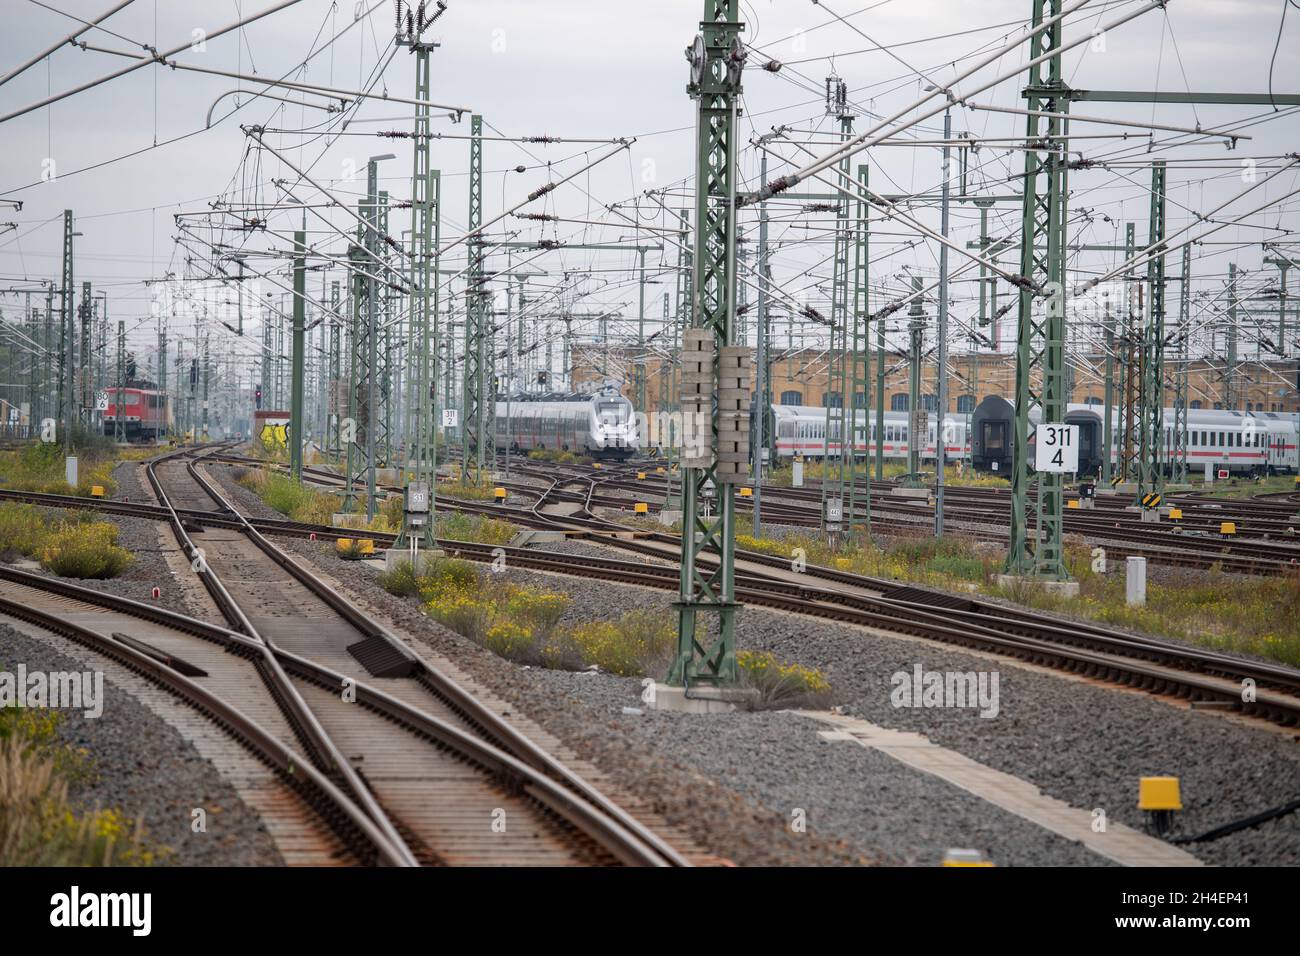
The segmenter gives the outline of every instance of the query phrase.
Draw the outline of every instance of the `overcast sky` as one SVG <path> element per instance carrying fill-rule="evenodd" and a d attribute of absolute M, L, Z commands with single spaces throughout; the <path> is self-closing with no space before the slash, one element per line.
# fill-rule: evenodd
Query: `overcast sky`
<path fill-rule="evenodd" d="M 149 280 L 210 272 L 177 243 L 176 213 L 203 213 L 209 203 L 285 202 L 278 178 L 303 202 L 323 199 L 274 156 L 256 149 L 240 125 L 266 125 L 268 142 L 337 197 L 354 202 L 363 190 L 366 157 L 393 151 L 399 159 L 384 163 L 382 185 L 397 200 L 410 198 L 411 142 L 353 134 L 410 129 L 411 107 L 371 100 L 349 111 L 345 136 L 337 115 L 247 96 L 220 98 L 248 82 L 151 65 L 2 123 L 0 194 L 23 208 L 0 208 L 0 220 L 18 224 L 0 236 L 0 265 L 7 288 L 59 279 L 62 210 L 77 214 L 76 277 L 108 295 L 110 318 L 127 318 L 136 349 L 153 343 Z M 602 206 L 638 203 L 648 224 L 671 224 L 645 190 L 662 190 L 669 206 L 688 205 L 693 176 L 695 107 L 685 91 L 689 68 L 683 52 L 697 33 L 702 0 L 454 0 L 427 35 L 436 39 L 432 100 L 482 114 L 489 135 L 637 140 L 529 210 L 610 222 L 609 226 L 545 225 L 510 219 L 491 235 L 598 243 L 653 244 L 653 233 L 632 233 Z M 745 83 L 742 143 L 780 123 L 824 153 L 836 126 L 823 109 L 823 79 L 833 70 L 848 83 L 858 131 L 916 100 L 925 77 L 946 83 L 974 53 L 994 50 L 1023 27 L 1032 0 L 747 0 L 742 5 L 751 52 Z M 1142 149 L 1114 137 L 1127 131 L 1145 146 L 1145 124 L 1242 130 L 1235 152 L 1207 137 L 1159 152 L 1170 164 L 1170 232 L 1243 190 L 1241 160 L 1255 156 L 1260 180 L 1279 167 L 1278 157 L 1300 150 L 1300 123 L 1293 110 L 1256 125 L 1272 108 L 1078 103 L 1078 115 L 1123 118 L 1137 127 L 1073 123 L 1075 135 L 1110 136 L 1071 143 L 1085 157 L 1132 155 L 1135 164 L 1071 174 L 1071 211 L 1078 215 L 1070 241 L 1100 245 L 1122 242 L 1122 222 L 1136 220 L 1139 244 L 1146 242 L 1149 178 Z M 1266 92 L 1283 0 L 1171 0 L 1165 11 L 1150 12 L 1067 54 L 1066 79 L 1074 88 Z M 304 1 L 176 56 L 183 63 L 354 90 L 366 88 L 413 96 L 414 57 L 392 49 L 392 3 Z M 166 51 L 275 4 L 276 0 L 137 0 L 81 39 L 94 46 L 138 54 L 143 44 Z M 638 307 L 634 252 L 594 253 L 568 249 L 536 260 L 535 290 L 579 310 L 621 310 L 629 333 Z M 612 149 L 609 145 L 486 143 L 484 217 L 491 218 L 549 180 L 570 174 Z M 831 216 L 787 208 L 773 208 L 774 273 L 789 295 L 818 305 L 828 290 Z M 1215 294 L 1233 260 L 1262 288 L 1261 243 L 1299 227 L 1294 197 L 1219 233 L 1195 251 L 1197 288 Z M 130 65 L 128 58 L 66 46 L 0 87 L 0 116 Z M 880 224 L 872 243 L 873 309 L 906 287 L 905 267 L 933 276 L 939 247 L 895 221 Z M 1 0 L 0 71 L 6 73 L 77 27 L 76 21 L 29 0 Z M 873 189 L 904 194 L 929 190 L 941 177 L 937 148 L 902 145 L 872 149 L 853 161 L 870 163 Z M 468 143 L 450 138 L 433 143 L 433 164 L 444 176 L 443 241 L 466 227 Z M 971 157 L 970 188 L 1001 195 L 1017 188 L 1023 156 L 990 143 Z M 1282 34 L 1272 79 L 1275 92 L 1299 93 L 1300 11 L 1292 11 Z M 956 108 L 953 131 L 988 138 L 1024 136 L 1021 116 Z M 1084 36 L 1142 4 L 1094 0 L 1069 20 L 1067 40 Z M 1300 188 L 1294 165 L 1223 214 L 1243 212 Z M 972 98 L 980 104 L 1023 108 L 1020 77 Z M 976 209 L 954 204 L 952 241 L 961 246 L 978 236 Z M 49 5 L 81 19 L 101 15 L 114 0 L 54 0 Z M 998 204 L 989 233 L 1004 236 L 1018 228 L 1019 206 Z M 1071 262 L 1082 278 L 1118 260 L 1113 253 L 1079 253 Z M 974 286 L 954 284 L 954 317 L 968 323 L 974 309 Z M 335 256 L 345 251 L 322 220 L 311 218 L 312 241 Z M 209 239 L 284 249 L 274 237 L 206 233 Z M 1026 60 L 1024 44 L 978 76 L 988 80 Z M 740 163 L 749 188 L 757 182 L 758 152 L 746 145 Z M 903 137 L 934 140 L 942 127 L 939 117 L 910 128 Z M 646 257 L 652 275 L 677 261 L 672 245 Z M 658 317 L 672 278 L 650 288 L 648 314 Z M 439 115 L 434 130 L 459 137 L 469 130 Z M 300 215 L 277 211 L 272 228 L 293 229 Z M 409 211 L 394 210 L 390 231 L 409 229 Z M 914 215 L 937 229 L 937 210 L 927 205 Z M 778 74 L 757 69 L 766 57 L 786 64 Z M 0 303 L 11 316 L 23 301 L 8 295 Z M 801 161 L 808 155 L 785 143 L 781 155 Z M 328 218 L 345 231 L 350 219 L 336 209 Z M 231 354 L 247 353 L 247 343 L 228 343 Z M 443 264 L 459 268 L 460 247 Z"/>

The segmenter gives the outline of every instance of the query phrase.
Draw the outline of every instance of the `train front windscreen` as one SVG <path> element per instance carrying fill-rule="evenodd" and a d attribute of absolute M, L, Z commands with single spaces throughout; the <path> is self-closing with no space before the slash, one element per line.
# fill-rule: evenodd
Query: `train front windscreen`
<path fill-rule="evenodd" d="M 629 419 L 629 408 L 627 404 L 620 402 L 600 402 L 597 406 L 597 412 L 600 423 L 606 426 L 614 426 L 625 424 Z"/>

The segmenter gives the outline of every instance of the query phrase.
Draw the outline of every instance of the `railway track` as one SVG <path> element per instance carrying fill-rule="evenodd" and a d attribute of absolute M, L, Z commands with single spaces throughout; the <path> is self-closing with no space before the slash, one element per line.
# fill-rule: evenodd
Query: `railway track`
<path fill-rule="evenodd" d="M 1300 723 L 1300 671 L 1194 648 L 1174 642 L 1129 635 L 1095 625 L 864 576 L 813 565 L 795 576 L 782 558 L 740 550 L 737 560 L 738 600 L 848 624 L 856 624 L 990 651 L 1104 680 L 1200 701 L 1211 701 L 1288 726 Z M 637 584 L 674 592 L 678 586 L 677 537 L 661 533 L 643 533 L 634 538 L 612 536 L 622 527 L 593 513 L 592 498 L 599 479 L 586 475 L 553 477 L 528 509 L 514 509 L 509 520 L 525 515 L 536 526 L 611 533 L 603 542 L 637 556 L 641 561 L 624 561 L 517 548 L 503 548 L 444 540 L 439 547 L 474 561 L 488 562 L 503 552 L 514 567 Z M 582 500 L 576 513 L 553 515 L 546 511 L 556 496 Z M 356 534 L 342 529 L 283 527 L 284 532 L 321 537 Z M 1250 681 L 1257 690 L 1254 701 L 1242 701 L 1243 681 Z M 374 535 L 378 544 L 391 543 L 392 536 Z M 498 506 L 484 506 L 488 513 L 502 514 Z M 646 557 L 669 563 L 647 564 Z"/>
<path fill-rule="evenodd" d="M 1256 575 L 1281 573 L 1300 566 L 1300 522 L 1291 517 L 1247 521 L 1235 511 L 1191 503 L 1188 507 L 1197 509 L 1175 524 L 1149 524 L 1115 506 L 1086 511 L 1066 511 L 1065 530 L 1103 545 L 1121 555 L 1143 556 L 1154 564 L 1203 569 L 1219 566 L 1227 572 Z M 944 513 L 951 522 L 960 523 L 961 533 L 985 542 L 1004 543 L 1005 531 L 1000 527 L 990 528 L 1010 505 L 1002 496 L 986 497 L 979 493 L 966 498 L 960 493 L 971 489 L 948 489 Z M 915 499 L 898 499 L 882 493 L 872 482 L 872 528 L 889 535 L 912 535 L 928 527 L 933 511 L 918 505 Z M 820 491 L 814 488 L 800 489 L 770 488 L 762 507 L 767 520 L 779 524 L 811 528 L 820 528 Z M 603 487 L 639 492 L 643 499 L 662 500 L 663 479 L 659 476 L 638 481 L 608 475 L 594 480 Z M 605 507 L 627 507 L 627 500 L 597 495 L 592 502 Z M 1219 534 L 1221 522 L 1235 519 L 1238 524 L 1236 537 Z M 866 521 L 866 512 L 859 510 L 851 518 L 856 524 Z M 752 504 L 738 498 L 738 511 L 752 511 Z"/>
<path fill-rule="evenodd" d="M 782 558 L 742 551 L 737 556 L 737 597 L 744 603 L 949 643 L 1000 654 L 1102 680 L 1220 706 L 1289 726 L 1300 724 L 1300 670 L 1133 635 L 1094 625 L 813 565 L 795 576 Z M 672 592 L 678 587 L 678 570 L 673 564 L 679 543 L 673 535 L 650 533 L 634 538 L 611 536 L 603 539 L 608 545 L 631 552 L 639 561 L 441 540 L 439 547 L 462 558 L 487 563 L 503 552 L 513 567 L 640 585 Z M 545 512 L 552 494 L 580 495 L 564 489 L 581 486 L 590 494 L 596 482 L 587 476 L 561 476 L 540 493 L 529 509 L 513 509 L 509 520 L 525 515 L 537 526 L 608 531 L 621 527 L 596 516 L 583 505 L 578 514 L 552 515 Z M 355 535 L 356 531 L 271 519 L 246 519 L 228 512 L 190 509 L 178 511 L 176 520 L 231 530 L 244 522 L 262 534 L 328 539 Z M 162 511 L 152 506 L 112 502 L 104 509 L 129 507 L 138 516 L 159 519 Z M 391 544 L 395 536 L 366 532 L 380 545 Z M 1254 700 L 1242 700 L 1246 680 L 1255 688 Z M 501 516 L 501 507 L 484 506 L 485 510 Z"/>
<path fill-rule="evenodd" d="M 196 708 L 219 714 L 222 723 L 306 793 L 318 818 L 358 862 L 401 865 L 494 863 L 684 865 L 681 854 L 452 680 L 415 658 L 398 639 L 269 542 L 180 451 L 151 462 L 145 469 L 159 504 L 102 503 L 103 510 L 166 521 L 226 620 L 219 626 L 38 575 L 0 567 L 0 609 L 80 640 L 150 676 Z M 35 609 L 50 602 L 31 600 L 33 589 L 76 603 L 76 615 Z M 50 496 L 31 496 L 46 505 Z"/>

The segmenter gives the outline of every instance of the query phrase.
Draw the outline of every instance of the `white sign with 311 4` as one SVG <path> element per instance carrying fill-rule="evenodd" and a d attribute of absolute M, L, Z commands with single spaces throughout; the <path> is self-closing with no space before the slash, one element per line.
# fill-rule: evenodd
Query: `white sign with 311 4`
<path fill-rule="evenodd" d="M 1037 426 L 1035 434 L 1035 470 L 1042 472 L 1059 473 L 1074 473 L 1078 471 L 1079 443 L 1079 426 L 1065 424 L 1045 423 Z"/>

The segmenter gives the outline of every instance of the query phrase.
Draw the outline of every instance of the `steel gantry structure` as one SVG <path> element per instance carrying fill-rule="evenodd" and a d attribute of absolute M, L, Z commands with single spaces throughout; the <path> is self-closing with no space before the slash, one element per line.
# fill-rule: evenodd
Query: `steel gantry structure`
<path fill-rule="evenodd" d="M 683 336 L 680 402 L 686 425 L 681 462 L 683 498 L 678 634 L 676 653 L 667 678 L 670 684 L 731 684 L 736 681 L 735 628 L 739 606 L 735 600 L 735 483 L 748 474 L 748 351 L 735 346 L 737 127 L 745 51 L 740 36 L 745 26 L 737 19 L 739 0 L 706 0 L 700 33 L 688 53 L 691 73 L 688 92 L 697 102 L 696 208 L 692 326 Z M 709 553 L 716 563 L 707 568 L 699 559 Z M 716 510 L 705 507 L 710 494 L 716 495 Z"/>
<path fill-rule="evenodd" d="M 854 480 L 853 418 L 846 418 L 854 403 L 848 392 L 852 388 L 849 351 L 849 303 L 851 220 L 854 210 L 848 198 L 842 198 L 836 204 L 828 360 L 828 389 L 825 401 L 825 438 L 827 453 L 824 459 L 821 508 L 822 531 L 836 536 L 845 529 L 846 484 L 851 488 Z M 846 142 L 852 138 L 855 117 L 847 103 L 847 83 L 833 74 L 826 79 L 826 112 L 839 120 L 841 142 Z M 837 167 L 837 182 L 845 191 L 845 196 L 851 195 L 851 156 L 846 152 Z M 838 436 L 840 452 L 833 466 L 830 450 L 831 443 Z M 852 514 L 850 509 L 848 521 L 851 532 Z"/>
<path fill-rule="evenodd" d="M 1155 161 L 1152 167 L 1149 231 L 1147 251 L 1151 256 L 1148 265 L 1149 302 L 1142 331 L 1140 403 L 1138 477 L 1137 502 L 1141 504 L 1148 494 L 1163 494 L 1165 481 L 1163 468 L 1164 448 L 1163 410 L 1164 406 L 1165 291 L 1165 257 L 1163 251 L 1166 209 L 1166 167 L 1164 161 Z"/>
<path fill-rule="evenodd" d="M 492 439 L 487 408 L 491 401 L 487 366 L 489 358 L 490 318 L 489 294 L 485 288 L 483 239 L 477 234 L 482 225 L 482 116 L 475 114 L 471 116 L 470 162 L 469 172 L 468 265 L 465 292 L 466 314 L 463 365 L 463 392 L 461 429 L 462 445 L 461 483 L 480 483 L 485 462 L 492 458 L 487 446 Z"/>
<path fill-rule="evenodd" d="M 409 23 L 406 36 L 398 39 L 399 45 L 407 45 L 416 58 L 416 99 L 424 104 L 416 107 L 413 145 L 412 206 L 408 327 L 413 338 L 416 363 L 414 379 L 415 405 L 407 411 L 413 421 L 406 433 L 411 436 L 415 480 L 427 483 L 429 506 L 427 520 L 422 524 L 418 544 L 428 549 L 435 548 L 437 444 L 436 440 L 437 398 L 438 283 L 438 248 L 440 241 L 441 179 L 439 170 L 430 168 L 430 107 L 426 104 L 431 94 L 431 52 L 438 44 L 419 39 L 424 24 Z M 405 521 L 395 547 L 410 547 L 412 535 Z"/>
<path fill-rule="evenodd" d="M 1065 0 L 1034 0 L 1027 101 L 1027 120 L 1017 334 L 1015 413 L 1012 485 L 1013 494 L 1007 572 L 1054 580 L 1068 579 L 1061 546 L 1063 511 L 1063 474 L 1036 472 L 1029 454 L 1030 407 L 1040 408 L 1040 425 L 1064 422 L 1064 396 L 1066 175 L 1067 163 L 1065 139 L 1069 101 L 1062 75 L 1062 38 L 1061 15 Z"/>
<path fill-rule="evenodd" d="M 75 389 L 75 347 L 76 331 L 74 321 L 75 292 L 73 284 L 73 210 L 64 210 L 64 217 L 61 298 L 61 338 L 59 355 L 60 369 L 59 407 L 63 420 L 63 446 L 66 454 L 72 449 L 72 431 L 77 418 Z"/>
<path fill-rule="evenodd" d="M 1176 342 L 1178 357 L 1174 378 L 1174 397 L 1173 408 L 1175 419 L 1172 431 L 1170 448 L 1171 478 L 1174 483 L 1185 483 L 1188 478 L 1188 377 L 1189 367 L 1191 248 L 1191 244 L 1185 244 L 1182 250 L 1182 263 L 1179 296 L 1179 316 Z"/>
<path fill-rule="evenodd" d="M 871 535 L 870 473 L 866 463 L 867 452 L 870 447 L 869 400 L 871 376 L 870 321 L 868 294 L 869 265 L 868 228 L 868 166 L 860 163 L 857 174 L 856 223 L 854 242 L 852 327 L 849 382 L 851 393 L 849 412 L 851 427 L 851 461 L 856 462 L 856 450 L 860 442 L 863 449 L 864 462 L 861 498 L 864 509 L 864 534 L 868 541 Z M 855 471 L 852 471 L 848 492 L 848 517 L 850 532 L 858 510 L 859 490 Z M 764 412 L 771 406 L 765 396 Z M 883 443 L 883 435 L 876 439 Z"/>

